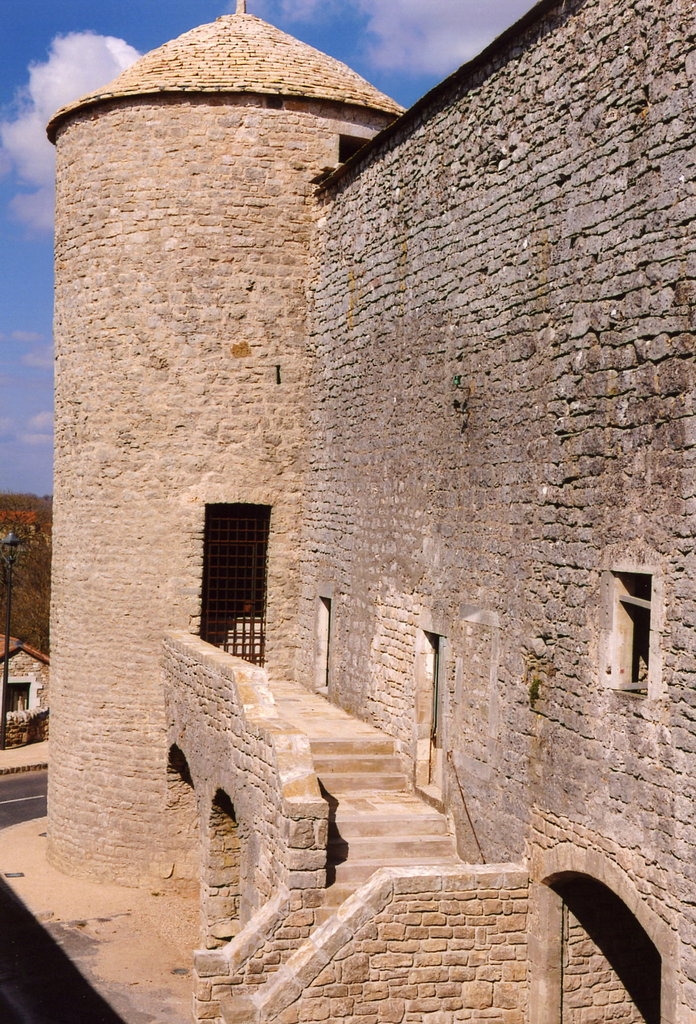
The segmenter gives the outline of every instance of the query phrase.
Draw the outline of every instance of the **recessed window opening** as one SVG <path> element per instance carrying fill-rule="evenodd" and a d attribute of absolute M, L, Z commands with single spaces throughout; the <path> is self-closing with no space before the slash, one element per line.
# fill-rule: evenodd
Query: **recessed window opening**
<path fill-rule="evenodd" d="M 339 137 L 339 162 L 342 163 L 348 160 L 354 155 L 369 141 L 365 138 L 341 134 Z"/>
<path fill-rule="evenodd" d="M 8 706 L 7 710 L 11 712 L 28 710 L 30 706 L 30 683 L 26 682 L 17 683 L 10 681 L 8 688 L 8 696 L 7 700 Z"/>
<path fill-rule="evenodd" d="M 174 863 L 172 875 L 180 892 L 192 894 L 197 893 L 200 883 L 200 842 L 196 801 L 192 778 L 186 758 L 178 746 L 174 745 L 170 748 L 167 771 L 167 800 L 166 805 L 167 829 L 172 859 Z"/>
<path fill-rule="evenodd" d="M 318 690 L 328 690 L 330 665 L 332 602 L 329 597 L 319 597 L 317 613 L 317 668 L 316 685 Z"/>
<path fill-rule="evenodd" d="M 234 807 L 226 792 L 217 790 L 210 813 L 206 878 L 206 888 L 204 892 L 204 904 L 206 923 L 205 941 L 207 948 L 215 948 L 225 943 L 238 933 L 241 903 L 241 844 L 240 833 Z"/>
<path fill-rule="evenodd" d="M 263 665 L 265 658 L 265 633 L 267 554 L 271 510 L 269 506 L 245 504 L 214 504 L 206 507 L 201 623 L 200 637 L 208 642 L 252 663 Z"/>
<path fill-rule="evenodd" d="M 650 646 L 652 599 L 652 575 L 647 573 L 618 572 L 614 574 L 615 586 L 614 623 L 615 621 L 617 688 L 639 692 L 647 692 L 650 666 Z"/>

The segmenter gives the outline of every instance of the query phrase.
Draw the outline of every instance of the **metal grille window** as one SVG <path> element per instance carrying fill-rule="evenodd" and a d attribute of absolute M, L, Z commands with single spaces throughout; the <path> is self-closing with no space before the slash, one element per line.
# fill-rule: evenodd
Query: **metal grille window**
<path fill-rule="evenodd" d="M 214 504 L 206 507 L 201 625 L 201 637 L 208 642 L 250 662 L 263 666 L 265 657 L 266 567 L 271 508 L 267 506 L 246 504 Z"/>

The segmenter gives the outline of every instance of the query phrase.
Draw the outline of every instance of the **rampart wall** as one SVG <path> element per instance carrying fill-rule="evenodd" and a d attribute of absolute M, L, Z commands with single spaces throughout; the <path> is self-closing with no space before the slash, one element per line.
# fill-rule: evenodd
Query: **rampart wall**
<path fill-rule="evenodd" d="M 665 965 L 678 980 L 684 1014 L 696 1010 L 696 919 L 684 897 L 693 885 L 694 632 L 696 564 L 693 539 L 695 414 L 694 405 L 694 4 L 578 0 L 539 7 L 527 24 L 435 90 L 325 190 L 318 220 L 313 308 L 313 498 L 308 511 L 309 545 L 317 557 L 304 565 L 304 636 L 314 635 L 318 596 L 330 593 L 333 615 L 329 690 L 334 699 L 392 734 L 417 761 L 417 649 L 423 632 L 443 636 L 444 797 L 467 844 L 470 819 L 484 858 L 507 861 L 566 840 L 579 851 L 598 850 L 625 875 L 683 950 Z M 629 693 L 617 683 L 614 588 L 625 573 L 650 578 L 650 682 Z"/>

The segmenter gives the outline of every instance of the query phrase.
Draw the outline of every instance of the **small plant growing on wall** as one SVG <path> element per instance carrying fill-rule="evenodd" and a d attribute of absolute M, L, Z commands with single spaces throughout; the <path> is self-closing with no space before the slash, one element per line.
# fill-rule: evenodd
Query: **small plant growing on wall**
<path fill-rule="evenodd" d="M 529 708 L 537 713 L 542 713 L 538 706 L 548 692 L 548 688 L 556 672 L 555 667 L 549 658 L 539 656 L 530 651 L 525 651 L 523 655 L 525 666 L 524 677 L 524 683 L 527 689 Z"/>

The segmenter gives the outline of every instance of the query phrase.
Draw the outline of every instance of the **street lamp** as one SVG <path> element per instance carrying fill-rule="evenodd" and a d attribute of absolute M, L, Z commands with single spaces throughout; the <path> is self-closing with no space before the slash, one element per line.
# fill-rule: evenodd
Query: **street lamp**
<path fill-rule="evenodd" d="M 10 637 L 12 586 L 13 569 L 21 541 L 11 530 L 0 543 L 2 550 L 1 556 L 6 568 L 6 606 L 5 629 L 5 654 L 3 663 L 2 690 L 0 696 L 0 750 L 4 750 L 6 745 L 6 728 L 10 650 Z"/>

